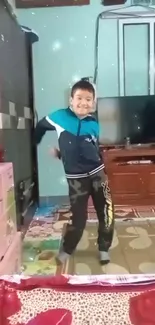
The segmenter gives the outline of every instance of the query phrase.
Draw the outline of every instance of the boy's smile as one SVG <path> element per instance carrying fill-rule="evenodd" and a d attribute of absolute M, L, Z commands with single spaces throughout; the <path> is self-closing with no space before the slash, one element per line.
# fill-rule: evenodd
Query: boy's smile
<path fill-rule="evenodd" d="M 93 108 L 95 103 L 93 93 L 92 93 L 87 90 L 77 89 L 73 96 L 73 97 L 70 98 L 70 104 L 75 114 L 81 118 L 85 117 L 86 116 L 92 112 Z"/>

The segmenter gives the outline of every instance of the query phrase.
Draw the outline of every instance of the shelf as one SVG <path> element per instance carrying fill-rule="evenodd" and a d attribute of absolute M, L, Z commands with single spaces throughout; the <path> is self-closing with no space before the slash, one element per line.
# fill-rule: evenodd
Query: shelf
<path fill-rule="evenodd" d="M 128 149 L 124 148 L 120 149 L 114 149 L 102 150 L 102 156 L 104 161 L 108 176 L 109 180 L 109 185 L 111 190 L 113 201 L 115 205 L 144 205 L 151 204 L 153 207 L 155 200 L 155 148 L 142 147 L 144 148 Z M 148 163 L 146 161 L 152 161 Z"/>

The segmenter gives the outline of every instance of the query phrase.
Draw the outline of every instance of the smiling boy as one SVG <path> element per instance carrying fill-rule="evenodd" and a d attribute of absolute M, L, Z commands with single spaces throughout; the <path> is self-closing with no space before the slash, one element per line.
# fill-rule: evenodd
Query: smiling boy
<path fill-rule="evenodd" d="M 99 136 L 99 124 L 91 114 L 95 103 L 95 91 L 93 85 L 87 81 L 81 80 L 74 85 L 71 91 L 70 106 L 65 109 L 60 109 L 48 115 L 38 122 L 35 132 L 35 139 L 37 144 L 39 144 L 46 131 L 56 131 L 58 136 L 59 146 L 59 150 L 54 150 L 54 155 L 62 160 L 69 188 L 69 194 L 72 216 L 63 239 L 63 245 L 56 259 L 61 263 L 64 263 L 74 251 L 80 240 L 86 225 L 87 217 L 88 200 L 91 195 L 98 219 L 98 240 L 99 260 L 102 265 L 109 263 L 110 259 L 109 254 L 109 249 L 112 243 L 114 226 L 114 215 L 113 206 L 106 173 L 105 172 L 104 165 L 99 152 L 98 140 Z"/>

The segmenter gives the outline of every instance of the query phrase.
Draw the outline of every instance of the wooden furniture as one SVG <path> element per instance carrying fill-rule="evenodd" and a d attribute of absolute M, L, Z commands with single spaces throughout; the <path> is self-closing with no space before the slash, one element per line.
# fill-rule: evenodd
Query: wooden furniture
<path fill-rule="evenodd" d="M 102 0 L 102 4 L 105 6 L 123 5 L 125 4 L 126 0 Z"/>
<path fill-rule="evenodd" d="M 102 146 L 100 147 L 101 151 L 104 161 L 109 180 L 110 187 L 113 199 L 115 205 L 135 205 L 139 206 L 146 205 L 155 205 L 155 146 L 152 145 L 148 146 L 133 146 L 131 145 L 128 149 L 124 147 L 106 147 Z"/>
<path fill-rule="evenodd" d="M 90 0 L 16 0 L 16 7 L 19 8 L 28 8 L 51 7 L 68 6 L 77 6 L 88 5 L 90 4 Z"/>

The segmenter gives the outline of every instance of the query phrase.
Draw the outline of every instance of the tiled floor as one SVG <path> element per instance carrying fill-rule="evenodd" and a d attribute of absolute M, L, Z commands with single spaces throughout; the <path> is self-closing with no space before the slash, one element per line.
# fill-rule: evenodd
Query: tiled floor
<path fill-rule="evenodd" d="M 84 274 L 111 274 L 144 273 L 155 273 L 155 221 L 151 220 L 146 220 L 142 221 L 138 220 L 116 221 L 113 243 L 110 251 L 111 261 L 107 266 L 100 266 L 98 259 L 97 244 L 96 246 L 97 236 L 97 222 L 88 222 L 81 241 L 78 246 L 76 251 L 65 266 L 61 268 L 56 265 L 55 258 L 60 246 L 63 231 L 66 221 L 62 220 L 56 221 L 53 224 L 53 219 L 47 221 L 33 221 L 28 231 L 24 241 L 23 260 L 24 270 L 25 274 L 57 274 L 62 273 L 83 275 Z"/>

